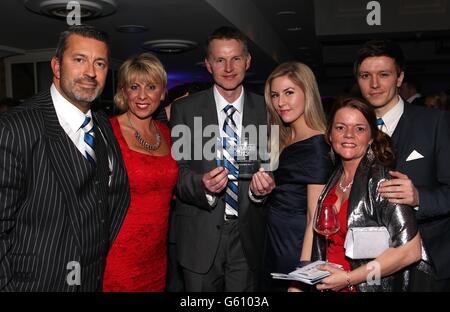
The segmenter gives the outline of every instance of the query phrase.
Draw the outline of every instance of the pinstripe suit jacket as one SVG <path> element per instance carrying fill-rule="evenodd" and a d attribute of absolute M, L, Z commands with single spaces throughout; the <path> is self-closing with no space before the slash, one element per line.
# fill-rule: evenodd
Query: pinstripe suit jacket
<path fill-rule="evenodd" d="M 106 254 L 122 223 L 129 204 L 129 191 L 128 180 L 119 147 L 106 116 L 93 113 L 95 123 L 103 135 L 109 157 L 113 162 L 110 185 L 98 182 L 98 175 L 92 174 L 89 164 L 60 126 L 49 91 L 37 95 L 17 109 L 0 116 L 0 290 L 21 291 L 91 291 L 101 289 L 102 278 Z M 72 277 L 81 272 L 79 283 Z M 98 198 L 106 198 L 107 204 L 101 202 Z M 99 191 L 99 185 L 106 186 Z"/>

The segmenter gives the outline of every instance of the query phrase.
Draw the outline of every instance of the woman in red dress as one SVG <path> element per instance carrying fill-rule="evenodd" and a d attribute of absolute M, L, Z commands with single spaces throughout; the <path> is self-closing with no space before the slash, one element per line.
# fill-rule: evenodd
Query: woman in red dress
<path fill-rule="evenodd" d="M 163 291 L 165 287 L 166 273 L 166 239 L 167 235 L 169 207 L 178 173 L 178 167 L 171 155 L 170 131 L 166 125 L 155 120 L 153 115 L 164 97 L 167 81 L 167 76 L 162 64 L 153 54 L 144 53 L 124 62 L 119 71 L 118 90 L 115 97 L 115 103 L 124 113 L 111 119 L 112 127 L 120 145 L 129 178 L 131 195 L 131 203 L 125 219 L 108 255 L 103 284 L 104 291 Z"/>

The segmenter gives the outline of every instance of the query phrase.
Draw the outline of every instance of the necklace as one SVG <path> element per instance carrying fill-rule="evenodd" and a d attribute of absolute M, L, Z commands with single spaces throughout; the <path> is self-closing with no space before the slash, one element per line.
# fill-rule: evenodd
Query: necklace
<path fill-rule="evenodd" d="M 352 185 L 353 184 L 353 180 L 347 185 L 346 186 L 342 186 L 342 181 L 344 176 L 342 175 L 341 179 L 339 181 L 338 186 L 340 190 L 344 193 L 346 193 Z"/>
<path fill-rule="evenodd" d="M 156 142 L 153 144 L 147 142 L 147 141 L 143 139 L 141 135 L 133 126 L 131 122 L 131 120 L 128 113 L 127 114 L 127 115 L 130 127 L 135 131 L 134 135 L 138 143 L 146 149 L 150 151 L 154 151 L 158 149 L 160 146 L 161 142 L 161 138 L 159 130 L 157 126 L 155 125 L 153 119 L 152 122 L 156 132 Z"/>

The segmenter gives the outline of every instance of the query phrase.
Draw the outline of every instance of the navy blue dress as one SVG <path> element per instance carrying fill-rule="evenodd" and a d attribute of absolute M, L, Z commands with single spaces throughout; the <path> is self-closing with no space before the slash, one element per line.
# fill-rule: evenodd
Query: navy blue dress
<path fill-rule="evenodd" d="M 294 269 L 300 258 L 306 224 L 307 208 L 307 184 L 326 184 L 332 170 L 332 164 L 329 156 L 330 146 L 326 143 L 323 135 L 316 135 L 304 140 L 293 143 L 283 150 L 279 159 L 279 167 L 274 173 L 276 185 L 266 202 L 268 215 L 267 234 L 265 252 L 265 286 L 266 290 L 282 290 L 291 283 L 286 281 L 276 282 L 271 280 L 270 272 L 288 272 Z"/>

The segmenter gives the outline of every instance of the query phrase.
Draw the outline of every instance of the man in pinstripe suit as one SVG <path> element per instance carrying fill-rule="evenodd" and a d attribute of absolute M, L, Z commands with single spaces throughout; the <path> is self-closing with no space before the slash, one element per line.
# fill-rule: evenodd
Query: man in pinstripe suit
<path fill-rule="evenodd" d="M 0 291 L 92 291 L 101 290 L 106 254 L 122 223 L 129 204 L 129 193 L 128 180 L 119 148 L 106 117 L 90 111 L 90 104 L 103 90 L 107 73 L 109 52 L 105 34 L 89 26 L 73 26 L 61 34 L 56 53 L 52 59 L 53 83 L 49 91 L 36 95 L 21 106 L 0 116 Z"/>

